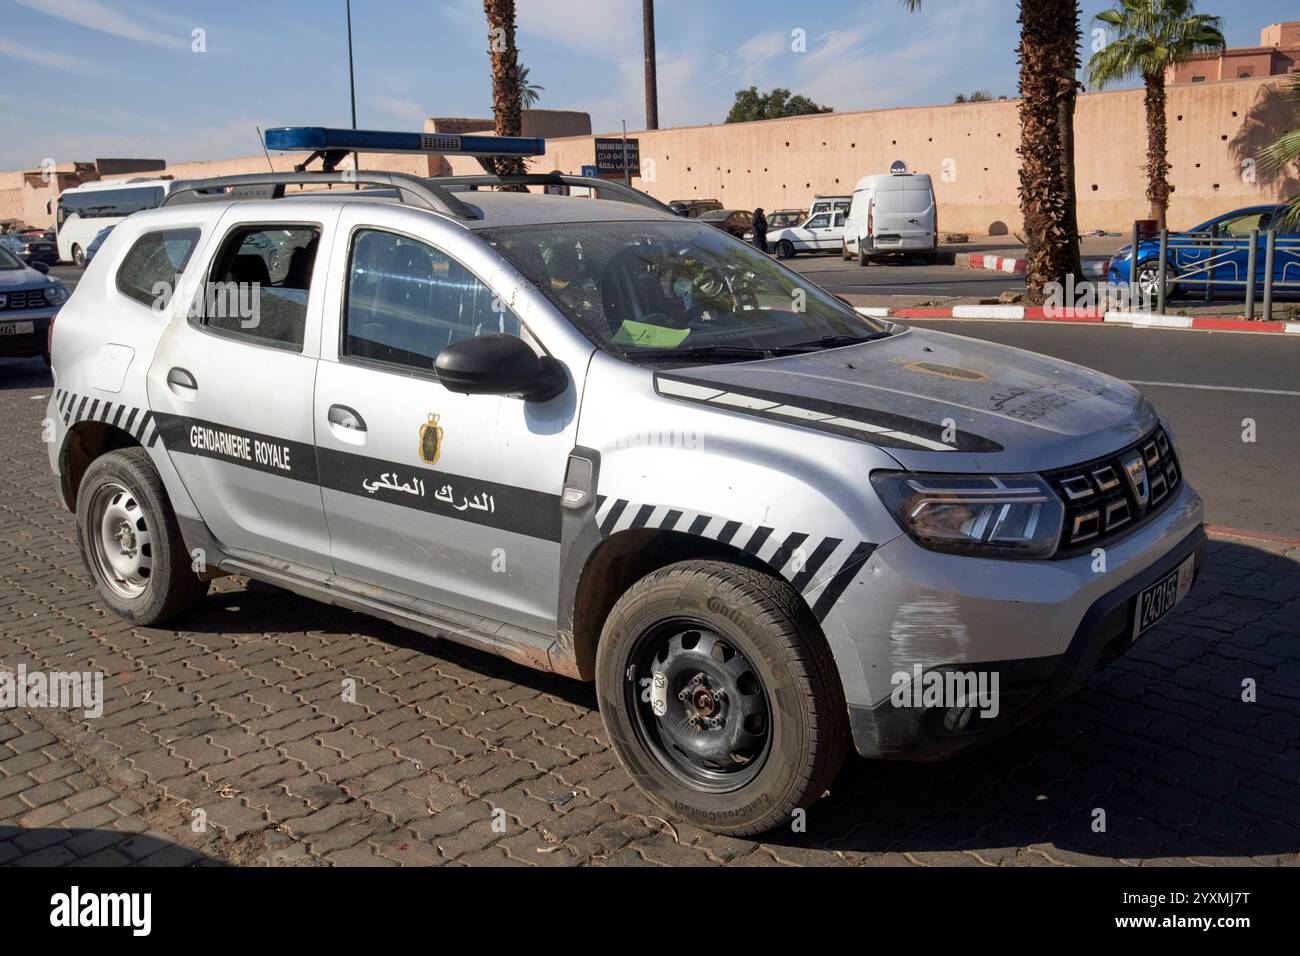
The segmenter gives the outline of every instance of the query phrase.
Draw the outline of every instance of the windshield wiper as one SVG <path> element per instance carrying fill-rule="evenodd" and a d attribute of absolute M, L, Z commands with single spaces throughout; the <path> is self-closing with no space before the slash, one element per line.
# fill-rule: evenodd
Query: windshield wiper
<path fill-rule="evenodd" d="M 787 351 L 814 351 L 827 348 L 833 348 L 873 341 L 889 337 L 894 333 L 882 330 L 864 335 L 837 335 L 825 336 L 815 341 L 799 343 L 783 347 Z"/>
<path fill-rule="evenodd" d="M 644 349 L 627 349 L 624 354 L 629 358 L 735 358 L 741 359 L 760 358 L 768 358 L 786 354 L 793 354 L 803 350 L 786 347 L 765 348 L 728 345 L 701 345 L 689 347 Z"/>

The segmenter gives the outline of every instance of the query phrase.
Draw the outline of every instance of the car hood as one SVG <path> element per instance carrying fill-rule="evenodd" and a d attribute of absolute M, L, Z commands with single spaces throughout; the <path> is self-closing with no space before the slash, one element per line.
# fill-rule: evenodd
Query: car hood
<path fill-rule="evenodd" d="M 12 290 L 43 287 L 55 283 L 44 275 L 35 269 L 25 268 L 21 269 L 0 269 L 0 290 Z"/>
<path fill-rule="evenodd" d="M 1107 455 L 1145 436 L 1159 419 L 1144 395 L 1124 382 L 1087 368 L 1038 354 L 945 333 L 910 328 L 889 338 L 859 345 L 761 361 L 666 370 L 656 374 L 656 388 L 664 395 L 852 438 L 884 448 L 903 465 L 920 469 L 1031 472 L 1068 466 Z"/>

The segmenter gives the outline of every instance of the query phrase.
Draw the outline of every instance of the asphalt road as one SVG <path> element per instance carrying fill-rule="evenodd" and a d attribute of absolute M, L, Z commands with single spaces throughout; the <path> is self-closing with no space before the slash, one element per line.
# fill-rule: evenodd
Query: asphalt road
<path fill-rule="evenodd" d="M 1024 291 L 1022 277 L 992 272 L 963 270 L 953 266 L 931 266 L 908 260 L 884 261 L 860 267 L 853 261 L 845 262 L 836 254 L 802 254 L 784 262 L 828 291 L 839 294 L 912 295 L 942 297 L 982 297 L 995 298 L 1005 291 Z"/>
<path fill-rule="evenodd" d="M 1300 346 L 1300 336 L 1137 329 L 1087 324 L 982 321 L 919 321 L 908 323 L 1052 355 L 1136 383 L 1172 425 L 1182 446 L 1187 476 L 1206 501 L 1207 523 L 1259 533 L 1300 539 Z M 1242 441 L 1247 419 L 1254 421 L 1254 442 Z"/>

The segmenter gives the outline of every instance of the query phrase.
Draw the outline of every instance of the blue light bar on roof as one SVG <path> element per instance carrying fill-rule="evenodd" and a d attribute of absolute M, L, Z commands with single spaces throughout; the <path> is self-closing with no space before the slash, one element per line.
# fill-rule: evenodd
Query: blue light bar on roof
<path fill-rule="evenodd" d="M 300 151 L 298 150 L 388 153 L 429 153 L 447 155 L 452 154 L 478 156 L 539 156 L 545 153 L 545 139 L 526 137 L 508 137 L 326 128 L 322 127 L 281 127 L 267 129 L 263 137 L 268 150 Z"/>

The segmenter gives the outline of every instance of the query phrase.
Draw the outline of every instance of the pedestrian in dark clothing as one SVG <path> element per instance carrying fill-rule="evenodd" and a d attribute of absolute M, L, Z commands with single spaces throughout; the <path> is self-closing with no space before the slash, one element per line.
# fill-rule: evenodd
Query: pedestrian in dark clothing
<path fill-rule="evenodd" d="M 764 210 L 761 207 L 756 209 L 753 214 L 752 233 L 752 244 L 761 251 L 767 253 L 767 245 L 766 238 L 768 225 L 767 220 L 764 214 Z"/>

